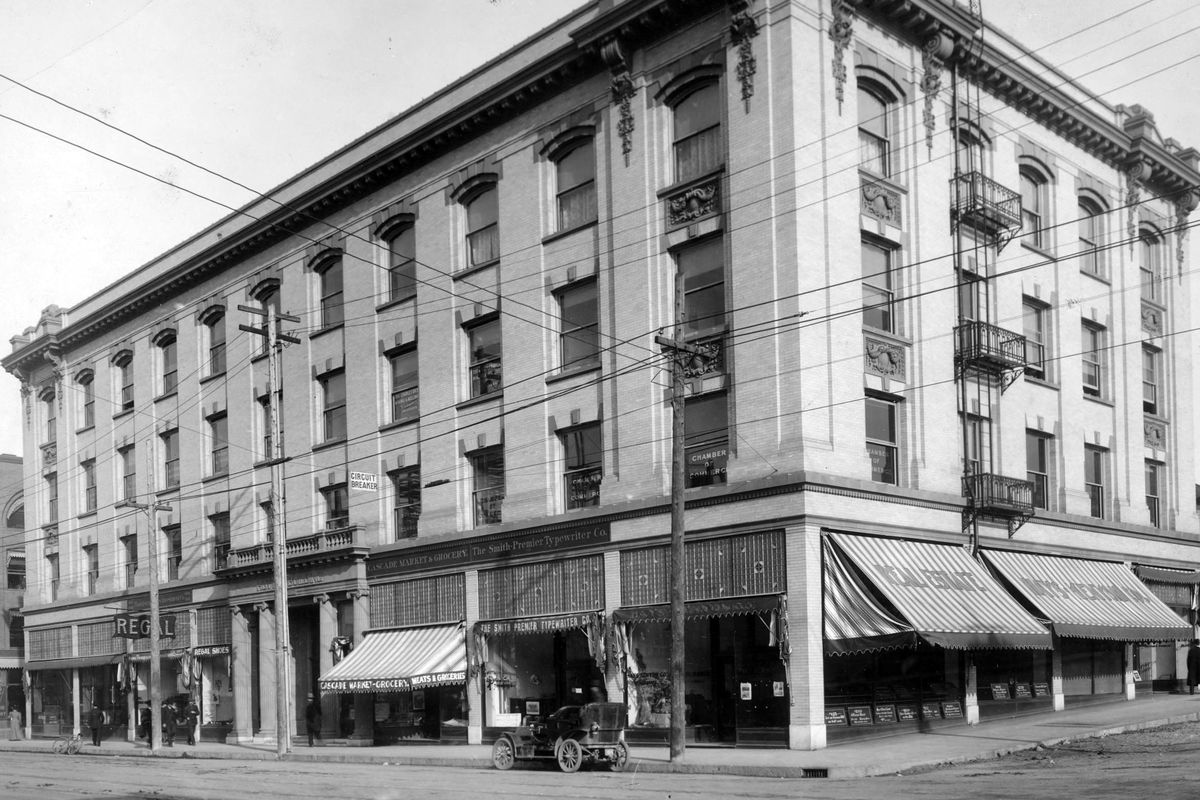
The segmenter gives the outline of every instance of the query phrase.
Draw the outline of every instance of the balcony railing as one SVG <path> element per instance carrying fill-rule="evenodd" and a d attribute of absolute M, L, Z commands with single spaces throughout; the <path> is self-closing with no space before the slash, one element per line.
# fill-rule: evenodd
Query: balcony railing
<path fill-rule="evenodd" d="M 975 512 L 984 516 L 1004 518 L 1029 517 L 1034 513 L 1033 493 L 1034 487 L 1030 481 L 988 473 L 982 473 L 963 477 L 963 494 L 971 500 Z"/>
<path fill-rule="evenodd" d="M 981 321 L 970 321 L 955 327 L 956 360 L 961 367 L 972 367 L 996 373 L 1023 368 L 1026 363 L 1026 340 L 1023 335 Z"/>
<path fill-rule="evenodd" d="M 320 530 L 310 535 L 287 539 L 284 549 L 286 557 L 291 557 L 339 550 L 355 545 L 358 539 L 358 529 L 355 525 L 340 528 Z M 227 550 L 227 555 L 224 566 L 214 566 L 214 569 L 232 568 L 269 562 L 273 559 L 273 544 L 269 540 L 247 547 Z"/>
<path fill-rule="evenodd" d="M 1021 228 L 1021 197 L 1018 193 L 1000 184 L 977 171 L 957 175 L 951 182 L 952 212 L 959 221 L 993 234 L 1008 233 L 1009 237 Z"/>

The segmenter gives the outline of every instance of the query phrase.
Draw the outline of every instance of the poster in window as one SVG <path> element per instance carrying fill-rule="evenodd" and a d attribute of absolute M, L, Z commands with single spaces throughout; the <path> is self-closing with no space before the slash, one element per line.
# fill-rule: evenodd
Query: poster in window
<path fill-rule="evenodd" d="M 1033 684 L 1033 691 L 1035 696 L 1041 697 L 1050 695 L 1050 687 L 1048 683 L 1042 682 L 1037 682 Z"/>
<path fill-rule="evenodd" d="M 942 708 L 943 714 L 946 719 L 963 718 L 963 713 L 960 701 L 947 701 L 942 703 Z"/>
<path fill-rule="evenodd" d="M 897 713 L 896 706 L 891 704 L 884 704 L 874 706 L 874 715 L 876 724 L 884 724 L 895 723 L 897 720 Z"/>
<path fill-rule="evenodd" d="M 423 711 L 425 708 L 425 694 L 424 690 L 414 690 L 412 693 L 412 707 L 414 711 Z"/>
<path fill-rule="evenodd" d="M 827 707 L 825 711 L 825 724 L 828 726 L 847 726 L 848 720 L 845 707 Z"/>
<path fill-rule="evenodd" d="M 1014 696 L 1017 698 L 1031 698 L 1032 694 L 1031 685 L 1027 683 L 1016 683 L 1014 689 Z"/>
<path fill-rule="evenodd" d="M 742 682 L 740 685 L 740 700 L 752 700 L 752 685 L 748 682 Z"/>
<path fill-rule="evenodd" d="M 857 706 L 849 706 L 848 709 L 849 722 L 851 726 L 873 725 L 874 721 L 871 706 L 863 705 Z"/>
<path fill-rule="evenodd" d="M 912 704 L 900 704 L 896 706 L 897 718 L 901 721 L 917 721 L 919 717 L 917 706 Z"/>
<path fill-rule="evenodd" d="M 941 719 L 941 708 L 939 703 L 935 702 L 925 702 L 921 704 L 921 715 L 923 719 Z"/>
<path fill-rule="evenodd" d="M 783 681 L 773 681 L 773 697 L 785 697 L 785 685 Z"/>

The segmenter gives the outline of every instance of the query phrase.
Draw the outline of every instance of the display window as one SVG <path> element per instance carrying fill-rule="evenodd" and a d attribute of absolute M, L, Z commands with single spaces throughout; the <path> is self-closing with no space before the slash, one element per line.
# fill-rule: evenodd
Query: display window
<path fill-rule="evenodd" d="M 404 692 L 376 693 L 374 705 L 374 744 L 391 744 L 406 741 L 466 739 L 467 717 L 468 713 L 465 686 L 427 687 Z"/>
<path fill-rule="evenodd" d="M 863 733 L 877 733 L 890 726 L 897 726 L 897 730 L 948 720 L 962 720 L 964 716 L 963 666 L 961 652 L 934 646 L 919 646 L 908 648 L 825 656 L 825 700 L 827 737 L 836 739 Z"/>
<path fill-rule="evenodd" d="M 583 628 L 526 633 L 509 632 L 493 633 L 487 636 L 487 659 L 483 674 L 486 703 L 485 725 L 493 727 L 510 727 L 520 724 L 522 719 L 547 716 L 563 705 L 576 705 L 595 700 L 604 700 L 604 677 L 593 654 L 591 638 Z"/>

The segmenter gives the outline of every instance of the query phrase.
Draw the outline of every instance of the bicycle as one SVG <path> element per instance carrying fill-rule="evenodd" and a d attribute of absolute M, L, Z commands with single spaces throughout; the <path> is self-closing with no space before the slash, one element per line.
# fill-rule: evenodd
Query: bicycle
<path fill-rule="evenodd" d="M 52 746 L 52 751 L 56 754 L 63 754 L 74 755 L 79 753 L 83 745 L 82 736 L 78 732 L 68 737 L 60 737 L 55 740 Z"/>

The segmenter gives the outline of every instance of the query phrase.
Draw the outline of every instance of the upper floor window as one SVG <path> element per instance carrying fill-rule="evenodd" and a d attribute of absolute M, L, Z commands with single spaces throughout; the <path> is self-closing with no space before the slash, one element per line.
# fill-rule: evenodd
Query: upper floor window
<path fill-rule="evenodd" d="M 991 474 L 992 468 L 991 452 L 992 448 L 992 433 L 991 420 L 986 417 L 974 414 L 966 414 L 965 420 L 964 472 L 969 475 Z"/>
<path fill-rule="evenodd" d="M 466 224 L 467 236 L 468 266 L 476 266 L 489 263 L 499 259 L 498 190 L 493 183 L 465 201 Z"/>
<path fill-rule="evenodd" d="M 1085 490 L 1089 498 L 1089 516 L 1102 519 L 1106 517 L 1106 451 L 1101 447 L 1090 445 L 1085 445 Z"/>
<path fill-rule="evenodd" d="M 986 159 L 989 152 L 983 139 L 970 131 L 960 130 L 956 153 L 959 159 L 958 167 L 961 173 L 966 174 L 977 172 L 988 173 Z"/>
<path fill-rule="evenodd" d="M 1162 269 L 1162 258 L 1160 242 L 1156 237 L 1144 231 L 1139 237 L 1138 249 L 1139 259 L 1139 269 L 1141 280 L 1141 295 L 1142 299 L 1161 304 L 1163 300 Z"/>
<path fill-rule="evenodd" d="M 1160 394 L 1162 353 L 1154 348 L 1142 346 L 1142 367 L 1143 409 L 1144 413 L 1155 415 L 1161 415 L 1163 411 Z"/>
<path fill-rule="evenodd" d="M 57 439 L 57 402 L 56 393 L 52 389 L 46 391 L 41 395 L 45 417 L 45 443 L 54 443 Z"/>
<path fill-rule="evenodd" d="M 407 224 L 395 230 L 387 240 L 388 260 L 389 301 L 396 301 L 416 296 L 415 224 Z"/>
<path fill-rule="evenodd" d="M 690 338 L 725 330 L 725 283 L 724 245 L 722 237 L 706 239 L 698 244 L 682 248 L 676 253 L 677 269 L 682 273 L 684 297 L 684 336 Z"/>
<path fill-rule="evenodd" d="M 880 90 L 873 86 L 865 86 L 860 84 L 857 91 L 860 167 L 882 176 L 890 177 L 892 173 L 891 155 L 893 151 L 891 123 L 890 117 L 892 101 Z"/>
<path fill-rule="evenodd" d="M 1023 332 L 1025 339 L 1025 357 L 1026 363 L 1025 372 L 1027 376 L 1044 380 L 1047 375 L 1046 353 L 1047 345 L 1046 319 L 1048 312 L 1047 307 L 1035 301 L 1025 298 L 1022 303 L 1023 321 Z"/>
<path fill-rule="evenodd" d="M 160 436 L 162 444 L 164 474 L 163 472 L 164 481 L 163 488 L 168 489 L 178 488 L 180 480 L 179 460 L 180 456 L 179 445 L 179 431 L 177 429 L 164 432 Z"/>
<path fill-rule="evenodd" d="M 502 387 L 502 354 L 500 321 L 497 316 L 467 328 L 469 356 L 470 397 L 477 397 L 499 391 Z"/>
<path fill-rule="evenodd" d="M 263 541 L 267 543 L 273 543 L 276 524 L 274 504 L 269 500 L 260 504 L 260 521 L 262 525 Z"/>
<path fill-rule="evenodd" d="M 182 546 L 182 531 L 180 526 L 174 525 L 162 528 L 166 542 L 166 557 L 167 563 L 166 580 L 171 581 L 179 579 L 181 572 L 181 566 L 183 553 Z"/>
<path fill-rule="evenodd" d="M 118 452 L 120 456 L 122 472 L 121 499 L 128 500 L 136 500 L 136 451 L 135 446 L 131 445 L 119 449 Z"/>
<path fill-rule="evenodd" d="M 323 328 L 342 324 L 344 320 L 343 263 L 340 257 L 328 259 L 316 268 L 320 297 L 320 323 Z"/>
<path fill-rule="evenodd" d="M 228 418 L 226 414 L 222 413 L 209 418 L 208 423 L 209 430 L 208 435 L 210 451 L 209 475 L 215 475 L 227 474 L 229 468 L 228 461 Z"/>
<path fill-rule="evenodd" d="M 687 397 L 684 410 L 686 487 L 692 487 L 727 483 L 727 474 L 729 431 L 727 392 L 721 391 Z"/>
<path fill-rule="evenodd" d="M 323 376 L 318 379 L 321 385 L 323 402 L 322 419 L 323 442 L 343 439 L 347 436 L 346 415 L 346 397 L 345 372 L 340 370 Z"/>
<path fill-rule="evenodd" d="M 1162 494 L 1165 487 L 1163 481 L 1164 465 L 1158 462 L 1147 460 L 1145 464 L 1145 497 L 1150 523 L 1154 527 L 1163 528 L 1163 498 Z"/>
<path fill-rule="evenodd" d="M 864 326 L 891 333 L 897 333 L 897 322 L 894 308 L 895 296 L 893 270 L 893 262 L 894 250 L 872 240 L 863 240 L 861 245 L 862 265 L 863 319 Z"/>
<path fill-rule="evenodd" d="M 1023 167 L 1020 172 L 1020 187 L 1022 214 L 1022 229 L 1025 242 L 1037 248 L 1045 249 L 1050 241 L 1047 219 L 1049 191 L 1049 184 L 1037 171 Z"/>
<path fill-rule="evenodd" d="M 1084 321 L 1081 328 L 1082 342 L 1081 352 L 1082 358 L 1082 382 L 1084 395 L 1099 397 L 1104 395 L 1104 383 L 1105 347 L 1104 336 L 1105 332 L 1104 327 Z"/>
<path fill-rule="evenodd" d="M 1078 203 L 1078 229 L 1080 268 L 1083 272 L 1098 277 L 1104 277 L 1104 262 L 1101 248 L 1103 244 L 1103 216 L 1101 208 L 1090 199 L 1081 198 Z"/>
<path fill-rule="evenodd" d="M 1049 509 L 1050 486 L 1049 482 L 1051 458 L 1051 437 L 1034 431 L 1026 431 L 1027 480 L 1032 484 L 1032 499 L 1034 508 Z"/>
<path fill-rule="evenodd" d="M 212 534 L 213 557 L 212 562 L 214 570 L 223 569 L 229 565 L 229 552 L 231 548 L 231 537 L 230 516 L 228 512 L 219 512 L 208 517 Z"/>
<path fill-rule="evenodd" d="M 253 296 L 261 313 L 250 314 L 249 325 L 256 328 L 262 328 L 267 324 L 272 311 L 277 319 L 281 309 L 281 295 L 279 283 L 275 280 L 267 280 L 256 289 Z M 269 346 L 269 336 L 253 336 L 252 338 L 257 341 L 257 356 L 267 355 Z"/>
<path fill-rule="evenodd" d="M 47 524 L 53 524 L 57 522 L 59 518 L 59 508 L 58 481 L 56 472 L 46 475 L 45 480 L 47 495 Z"/>
<path fill-rule="evenodd" d="M 124 588 L 132 588 L 135 586 L 135 578 L 137 570 L 138 561 L 137 544 L 137 538 L 136 534 L 130 534 L 120 538 L 122 553 L 124 558 L 123 565 L 124 577 L 125 581 Z"/>
<path fill-rule="evenodd" d="M 470 456 L 473 480 L 472 495 L 475 526 L 498 523 L 502 522 L 502 507 L 505 494 L 505 478 L 504 455 L 502 447 L 492 447 L 478 451 Z"/>
<path fill-rule="evenodd" d="M 344 483 L 320 489 L 325 502 L 325 528 L 330 529 L 347 528 L 350 524 L 347 486 Z"/>
<path fill-rule="evenodd" d="M 270 460 L 276 457 L 273 447 L 273 431 L 270 395 L 264 395 L 258 399 L 260 411 L 259 419 L 260 419 L 262 450 L 260 455 L 262 460 Z M 280 400 L 278 407 L 280 411 L 279 427 L 282 435 L 282 401 Z M 281 446 L 285 443 L 286 439 L 281 435 L 280 442 Z"/>
<path fill-rule="evenodd" d="M 603 475 L 603 455 L 600 423 L 591 423 L 559 432 L 565 458 L 564 487 L 567 510 L 599 505 L 601 483 Z"/>
<path fill-rule="evenodd" d="M 117 405 L 119 412 L 127 411 L 134 409 L 134 373 L 132 352 L 126 351 L 118 355 L 114 363 L 117 368 L 117 387 L 119 399 Z"/>
<path fill-rule="evenodd" d="M 599 356 L 598 337 L 598 306 L 597 285 L 594 279 L 575 283 L 563 288 L 558 294 L 561 319 L 560 342 L 560 363 L 563 368 L 582 365 L 598 361 Z"/>
<path fill-rule="evenodd" d="M 90 596 L 96 594 L 98 587 L 100 574 L 98 544 L 83 545 L 83 552 L 86 569 L 86 594 Z"/>
<path fill-rule="evenodd" d="M 595 180 L 596 166 L 593 140 L 587 137 L 557 158 L 555 163 L 556 187 L 557 228 L 561 232 L 596 221 L 597 217 L 597 205 Z"/>
<path fill-rule="evenodd" d="M 676 103 L 673 108 L 673 149 L 676 182 L 682 182 L 703 176 L 715 170 L 723 164 L 721 129 L 721 100 L 718 82 L 710 82 L 696 88 Z"/>
<path fill-rule="evenodd" d="M 391 368 L 392 379 L 391 392 L 391 422 L 403 422 L 419 419 L 418 351 L 414 348 L 410 348 L 388 356 Z"/>
<path fill-rule="evenodd" d="M 60 582 L 61 578 L 59 558 L 59 553 L 50 553 L 45 556 L 47 569 L 47 575 L 49 582 L 49 592 L 51 601 L 56 601 L 59 596 Z"/>
<path fill-rule="evenodd" d="M 160 381 L 159 392 L 160 396 L 174 393 L 177 388 L 178 373 L 177 356 L 177 344 L 176 335 L 172 332 L 163 335 L 157 342 L 160 371 Z"/>
<path fill-rule="evenodd" d="M 77 380 L 82 401 L 81 406 L 82 412 L 81 429 L 88 429 L 95 426 L 95 406 L 94 375 L 90 370 L 79 376 Z"/>
<path fill-rule="evenodd" d="M 96 464 L 95 460 L 90 459 L 81 463 L 81 468 L 83 476 L 83 485 L 84 489 L 83 506 L 85 513 L 93 512 L 97 510 Z"/>
<path fill-rule="evenodd" d="M 866 432 L 866 446 L 871 465 L 871 480 L 898 485 L 899 445 L 898 403 L 893 400 L 868 395 L 865 400 Z"/>
<path fill-rule="evenodd" d="M 393 494 L 393 529 L 396 540 L 415 537 L 418 531 L 418 522 L 421 511 L 421 482 L 419 465 L 398 469 L 390 474 Z"/>
<path fill-rule="evenodd" d="M 205 362 L 205 376 L 209 377 L 226 373 L 226 349 L 225 318 L 224 309 L 218 309 L 209 313 L 203 320 L 203 334 L 207 351 Z"/>

